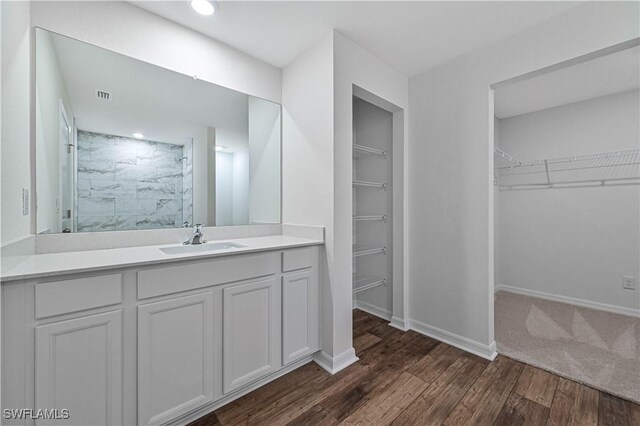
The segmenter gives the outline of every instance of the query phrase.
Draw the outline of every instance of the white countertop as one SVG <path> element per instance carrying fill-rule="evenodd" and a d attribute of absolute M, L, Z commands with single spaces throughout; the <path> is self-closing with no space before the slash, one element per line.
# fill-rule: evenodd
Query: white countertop
<path fill-rule="evenodd" d="M 166 254 L 159 248 L 176 246 L 180 244 L 171 244 L 69 252 L 58 253 L 38 254 L 27 256 L 22 261 L 2 275 L 1 282 L 25 279 L 47 277 L 66 274 L 138 266 L 188 260 L 201 259 L 265 251 L 324 244 L 322 240 L 303 238 L 284 235 L 273 235 L 260 237 L 217 240 L 208 241 L 208 243 L 225 242 L 237 243 L 246 247 L 221 250 L 179 254 Z"/>

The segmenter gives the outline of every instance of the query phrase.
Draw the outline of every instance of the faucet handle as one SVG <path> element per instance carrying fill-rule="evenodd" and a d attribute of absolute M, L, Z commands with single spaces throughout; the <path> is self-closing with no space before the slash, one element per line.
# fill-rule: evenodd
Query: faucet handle
<path fill-rule="evenodd" d="M 202 224 L 195 224 L 194 227 L 194 233 L 202 233 L 201 227 L 202 229 Z"/>

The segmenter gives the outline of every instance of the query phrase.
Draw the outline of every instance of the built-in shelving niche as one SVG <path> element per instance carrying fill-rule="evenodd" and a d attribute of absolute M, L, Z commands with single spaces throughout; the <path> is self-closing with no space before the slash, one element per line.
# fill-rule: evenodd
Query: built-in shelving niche
<path fill-rule="evenodd" d="M 353 112 L 353 227 L 353 291 L 354 307 L 367 307 L 370 312 L 391 313 L 392 301 L 392 219 L 392 164 L 393 114 L 361 99 L 354 97 Z"/>

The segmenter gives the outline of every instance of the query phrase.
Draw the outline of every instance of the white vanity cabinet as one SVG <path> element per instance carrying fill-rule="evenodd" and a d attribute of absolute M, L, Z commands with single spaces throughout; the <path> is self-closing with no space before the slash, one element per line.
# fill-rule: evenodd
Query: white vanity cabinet
<path fill-rule="evenodd" d="M 214 340 L 213 291 L 206 292 L 140 305 L 138 311 L 138 409 L 139 423 L 152 425 L 161 424 L 177 416 L 214 401 L 215 376 L 214 371 Z"/>
<path fill-rule="evenodd" d="M 282 364 L 286 365 L 302 357 L 313 353 L 318 350 L 318 280 L 318 276 L 313 264 L 313 256 L 310 248 L 305 248 L 282 252 L 282 266 L 283 272 L 281 289 L 282 293 Z"/>
<path fill-rule="evenodd" d="M 275 370 L 281 366 L 279 356 L 280 351 L 279 342 L 281 338 L 280 329 L 280 308 L 281 304 L 279 288 L 275 276 L 244 284 L 230 286 L 223 289 L 223 340 L 222 344 L 223 352 L 223 392 L 226 394 L 243 386 Z"/>
<path fill-rule="evenodd" d="M 122 311 L 117 310 L 109 312 L 81 317 L 35 327 L 35 407 L 62 408 L 69 410 L 70 417 L 66 420 L 56 422 L 67 425 L 114 425 L 122 423 Z M 40 419 L 37 424 L 52 424 L 51 420 Z"/>
<path fill-rule="evenodd" d="M 312 354 L 318 350 L 318 246 L 179 261 L 133 268 L 3 283 L 2 408 L 47 408 L 68 409 L 70 418 L 55 421 L 43 420 L 43 424 L 149 425 L 184 424 L 311 360 Z M 2 424 L 37 424 L 35 420 L 20 421 L 8 420 Z"/>

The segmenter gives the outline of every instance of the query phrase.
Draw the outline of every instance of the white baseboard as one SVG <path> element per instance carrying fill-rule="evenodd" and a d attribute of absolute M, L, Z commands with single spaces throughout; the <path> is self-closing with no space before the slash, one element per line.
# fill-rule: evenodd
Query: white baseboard
<path fill-rule="evenodd" d="M 355 309 L 359 309 L 363 311 L 373 315 L 384 319 L 388 321 L 392 321 L 392 313 L 387 310 L 366 302 L 360 300 L 354 299 L 353 305 Z"/>
<path fill-rule="evenodd" d="M 396 317 L 397 316 L 392 316 L 390 321 L 389 326 L 393 327 L 402 331 L 408 331 L 410 327 L 406 326 L 408 321 L 406 321 L 402 318 Z"/>
<path fill-rule="evenodd" d="M 467 338 L 415 320 L 408 320 L 410 329 L 427 336 L 481 357 L 493 361 L 498 354 L 496 350 L 496 345 L 495 341 L 488 346 Z"/>
<path fill-rule="evenodd" d="M 322 351 L 314 353 L 313 359 L 317 364 L 332 375 L 340 371 L 359 360 L 355 353 L 354 347 L 353 347 L 334 357 L 333 357 Z"/>
<path fill-rule="evenodd" d="M 610 312 L 624 315 L 637 317 L 640 316 L 640 309 L 629 308 L 612 305 L 576 298 L 548 293 L 527 289 L 501 284 L 494 286 L 494 292 L 504 291 L 548 300 L 563 303 L 569 304 L 581 307 Z"/>
<path fill-rule="evenodd" d="M 391 312 L 382 309 L 371 304 L 354 299 L 354 307 L 363 311 L 390 321 L 389 325 L 402 331 L 412 330 L 479 356 L 486 359 L 493 360 L 497 356 L 496 345 L 494 341 L 491 345 L 485 345 L 472 340 L 438 328 L 426 324 L 419 321 L 408 319 L 404 319 L 392 316 Z"/>

